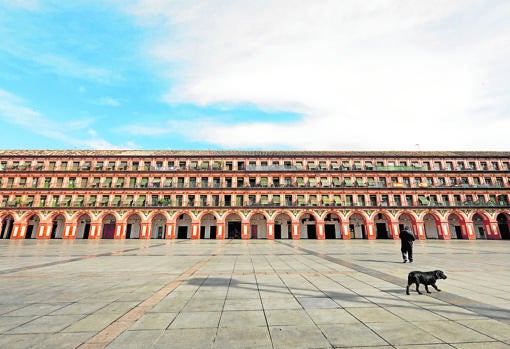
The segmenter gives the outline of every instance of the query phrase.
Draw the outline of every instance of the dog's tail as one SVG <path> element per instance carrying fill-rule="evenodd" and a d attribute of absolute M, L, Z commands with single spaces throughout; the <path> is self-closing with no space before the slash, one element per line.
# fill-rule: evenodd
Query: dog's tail
<path fill-rule="evenodd" d="M 416 282 L 416 276 L 414 271 L 413 271 L 408 274 L 408 285 L 410 285 Z"/>

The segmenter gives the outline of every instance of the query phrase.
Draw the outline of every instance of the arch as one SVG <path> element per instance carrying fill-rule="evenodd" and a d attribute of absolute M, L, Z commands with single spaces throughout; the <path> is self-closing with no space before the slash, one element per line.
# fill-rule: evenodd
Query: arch
<path fill-rule="evenodd" d="M 151 239 L 165 239 L 165 235 L 167 219 L 162 213 L 158 213 L 158 214 L 152 216 L 151 223 Z"/>
<path fill-rule="evenodd" d="M 267 219 L 266 215 L 260 212 L 258 212 L 250 216 L 250 221 L 249 219 L 250 227 L 250 238 L 253 239 L 260 239 L 267 238 Z"/>
<path fill-rule="evenodd" d="M 292 220 L 290 215 L 284 212 L 281 212 L 275 217 L 274 222 L 274 238 L 277 239 L 287 239 L 291 238 L 291 234 Z"/>
<path fill-rule="evenodd" d="M 211 212 L 204 214 L 200 218 L 200 239 L 216 239 L 217 229 L 217 222 L 218 218 Z"/>
<path fill-rule="evenodd" d="M 89 237 L 90 230 L 91 224 L 91 219 L 88 213 L 81 213 L 77 218 L 77 223 L 76 238 L 79 239 L 88 239 Z"/>
<path fill-rule="evenodd" d="M 452 239 L 464 239 L 466 235 L 466 230 L 465 221 L 462 215 L 459 214 L 455 212 L 454 212 L 448 215 L 448 225 L 451 238 Z"/>
<path fill-rule="evenodd" d="M 176 238 L 179 239 L 188 239 L 190 238 L 192 223 L 192 217 L 187 213 L 181 213 L 177 215 L 176 224 Z"/>
<path fill-rule="evenodd" d="M 217 212 L 209 210 L 208 210 L 201 212 L 197 217 L 200 222 L 205 216 L 210 215 L 214 217 L 216 219 L 214 220 L 219 220 L 221 218 L 219 214 Z"/>
<path fill-rule="evenodd" d="M 101 238 L 104 239 L 113 239 L 115 234 L 115 229 L 117 220 L 114 214 L 110 213 L 108 213 L 103 216 L 102 223 L 102 234 Z"/>
<path fill-rule="evenodd" d="M 226 238 L 231 239 L 241 239 L 242 223 L 242 219 L 240 215 L 237 213 L 233 212 L 228 214 L 225 218 L 226 232 Z"/>
<path fill-rule="evenodd" d="M 147 220 L 148 222 L 152 222 L 156 216 L 163 216 L 164 219 L 168 221 L 171 220 L 171 216 L 168 212 L 160 210 L 157 210 L 152 212 L 148 215 Z"/>
<path fill-rule="evenodd" d="M 350 238 L 353 239 L 368 239 L 366 223 L 366 219 L 365 215 L 359 212 L 353 212 L 349 217 L 349 224 Z"/>
<path fill-rule="evenodd" d="M 318 218 L 316 214 L 310 211 L 303 211 L 298 217 L 299 224 L 300 230 L 300 239 L 317 239 L 317 224 Z"/>
<path fill-rule="evenodd" d="M 10 239 L 14 225 L 14 218 L 11 214 L 7 214 L 7 215 L 3 217 L 1 221 L 1 225 L 0 238 L 3 239 Z"/>
<path fill-rule="evenodd" d="M 490 221 L 486 215 L 480 212 L 475 212 L 472 217 L 473 226 L 475 235 L 477 239 L 487 239 L 487 232 L 486 227 L 489 226 L 490 228 Z"/>
<path fill-rule="evenodd" d="M 431 212 L 427 212 L 424 216 L 423 220 L 424 222 L 425 235 L 427 239 L 437 239 L 439 238 L 440 226 L 440 219 L 436 214 Z"/>
<path fill-rule="evenodd" d="M 376 239 L 388 239 L 393 238 L 391 231 L 392 231 L 391 223 L 391 219 L 388 215 L 388 214 L 382 211 L 375 213 L 374 218 L 374 223 L 376 235 Z"/>
<path fill-rule="evenodd" d="M 325 214 L 324 221 L 325 239 L 337 239 L 342 238 L 341 229 L 341 219 L 339 215 L 333 211 Z"/>
<path fill-rule="evenodd" d="M 32 216 L 27 217 L 27 229 L 25 235 L 25 239 L 35 239 L 37 236 L 37 232 L 38 232 L 41 219 L 40 219 L 39 215 L 35 214 L 30 215 Z"/>
<path fill-rule="evenodd" d="M 139 214 L 135 213 L 132 213 L 127 217 L 126 222 L 126 231 L 125 238 L 128 239 L 139 239 L 140 237 L 141 226 L 142 220 Z"/>
<path fill-rule="evenodd" d="M 501 239 L 506 240 L 510 240 L 510 232 L 509 217 L 507 213 L 503 212 L 500 212 L 496 217 L 498 228 L 501 238 Z"/>
<path fill-rule="evenodd" d="M 398 217 L 398 233 L 404 229 L 404 228 L 408 228 L 416 237 L 417 233 L 415 230 L 416 226 L 416 219 L 414 215 L 410 212 L 405 211 L 407 212 L 402 212 Z"/>
<path fill-rule="evenodd" d="M 59 214 L 54 215 L 52 220 L 51 221 L 52 226 L 51 231 L 51 239 L 61 239 L 63 235 L 65 225 L 66 221 L 65 217 L 63 214 L 59 213 Z"/>
<path fill-rule="evenodd" d="M 271 217 L 267 214 L 267 212 L 260 210 L 253 210 L 252 212 L 251 210 L 247 217 L 247 220 L 250 221 L 251 221 L 252 217 L 258 214 L 264 216 L 264 217 L 266 220 L 270 220 Z"/>

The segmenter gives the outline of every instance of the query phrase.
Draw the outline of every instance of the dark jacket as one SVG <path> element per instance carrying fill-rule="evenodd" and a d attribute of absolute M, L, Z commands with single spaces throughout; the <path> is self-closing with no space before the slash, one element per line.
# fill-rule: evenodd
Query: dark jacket
<path fill-rule="evenodd" d="M 412 249 L 413 243 L 413 242 L 415 239 L 414 235 L 409 230 L 405 229 L 404 230 L 400 232 L 399 237 L 401 240 L 401 250 L 408 250 Z"/>

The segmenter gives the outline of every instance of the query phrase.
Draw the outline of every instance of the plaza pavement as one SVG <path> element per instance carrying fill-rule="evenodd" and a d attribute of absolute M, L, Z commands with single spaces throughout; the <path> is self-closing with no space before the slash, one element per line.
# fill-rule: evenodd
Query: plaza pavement
<path fill-rule="evenodd" d="M 510 241 L 416 241 L 415 246 L 415 263 L 402 264 L 398 241 L 386 240 L 295 240 L 194 240 L 0 240 L 0 348 L 263 348 L 411 348 L 415 349 L 470 348 L 510 348 Z M 409 297 L 404 293 L 408 271 L 441 269 L 448 275 L 448 280 L 438 280 L 438 286 L 444 291 L 418 295 L 412 287 Z"/>

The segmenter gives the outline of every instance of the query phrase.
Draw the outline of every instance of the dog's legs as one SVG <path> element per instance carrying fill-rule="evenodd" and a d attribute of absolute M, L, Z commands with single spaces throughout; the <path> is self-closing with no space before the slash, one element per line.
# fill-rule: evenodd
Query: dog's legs
<path fill-rule="evenodd" d="M 419 279 L 417 276 L 415 281 L 416 285 L 416 289 L 417 293 L 422 294 L 419 290 L 419 286 L 420 284 Z"/>
<path fill-rule="evenodd" d="M 409 288 L 411 284 L 408 284 L 406 288 L 406 294 L 409 295 L 410 293 L 409 292 Z"/>
<path fill-rule="evenodd" d="M 428 288 L 428 286 L 429 285 L 425 284 L 425 288 L 427 293 L 431 293 Z"/>
<path fill-rule="evenodd" d="M 434 287 L 436 291 L 440 292 L 441 290 L 437 287 L 435 283 L 434 284 L 430 285 Z"/>

